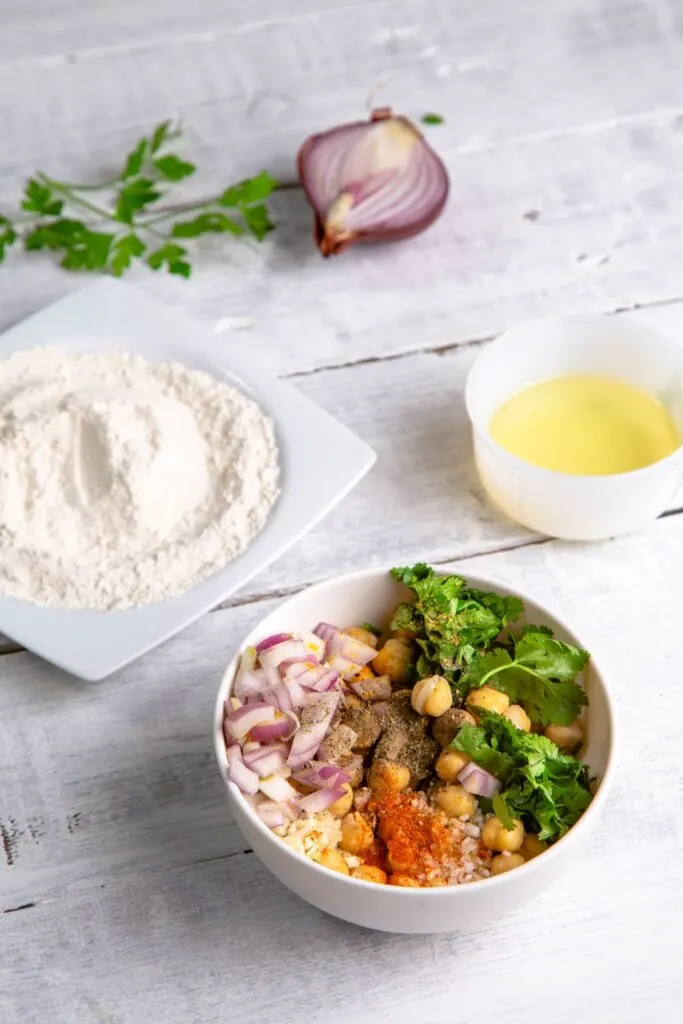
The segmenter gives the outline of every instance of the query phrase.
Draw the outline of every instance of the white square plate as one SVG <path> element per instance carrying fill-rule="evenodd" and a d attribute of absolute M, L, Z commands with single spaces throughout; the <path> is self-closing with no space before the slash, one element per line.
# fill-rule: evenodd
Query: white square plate
<path fill-rule="evenodd" d="M 112 351 L 130 352 L 153 362 L 177 361 L 227 381 L 255 399 L 274 421 L 280 452 L 281 493 L 266 525 L 244 553 L 219 572 L 174 599 L 136 609 L 120 611 L 59 610 L 0 595 L 0 630 L 29 650 L 80 678 L 98 681 L 148 651 L 216 606 L 289 548 L 331 510 L 365 474 L 375 461 L 375 453 L 349 430 L 291 386 L 250 367 L 248 359 L 231 353 L 218 356 L 201 330 L 129 286 L 112 280 L 105 280 L 71 295 L 36 314 L 0 336 L 0 359 L 19 349 L 50 346 L 77 353 Z"/>

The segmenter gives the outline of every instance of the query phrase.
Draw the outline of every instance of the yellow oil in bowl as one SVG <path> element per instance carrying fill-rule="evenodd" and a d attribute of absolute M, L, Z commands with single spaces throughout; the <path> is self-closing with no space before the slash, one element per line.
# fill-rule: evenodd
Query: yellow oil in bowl
<path fill-rule="evenodd" d="M 498 408 L 492 418 L 489 429 L 492 439 L 509 452 L 534 465 L 565 474 L 608 475 L 632 471 L 654 463 L 674 452 L 681 443 L 676 426 L 669 412 L 652 394 L 626 382 L 608 377 L 585 375 L 569 375 L 539 382 L 514 395 Z"/>

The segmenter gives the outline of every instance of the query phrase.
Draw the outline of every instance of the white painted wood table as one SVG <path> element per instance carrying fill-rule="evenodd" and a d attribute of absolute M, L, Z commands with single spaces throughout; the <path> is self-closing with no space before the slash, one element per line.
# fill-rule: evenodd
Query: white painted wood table
<path fill-rule="evenodd" d="M 82 684 L 11 647 L 0 662 L 0 1016 L 1 1024 L 261 1024 L 358 1024 L 442 1024 L 621 1022 L 679 1019 L 683 988 L 683 834 L 681 654 L 683 519 L 678 508 L 638 536 L 589 547 L 542 540 L 504 520 L 485 503 L 473 472 L 462 398 L 464 377 L 481 344 L 502 328 L 539 313 L 588 310 L 634 316 L 683 338 L 683 7 L 680 0 L 527 0 L 475 5 L 466 0 L 269 0 L 119 1 L 3 0 L 0 15 L 0 209 L 13 207 L 23 177 L 38 166 L 70 178 L 105 173 L 134 138 L 168 115 L 183 116 L 202 172 L 196 188 L 206 193 L 263 167 L 290 177 L 294 152 L 309 132 L 360 116 L 371 93 L 411 116 L 435 109 L 447 120 L 429 135 L 448 162 L 454 189 L 447 213 L 430 232 L 411 243 L 320 260 L 310 240 L 310 213 L 296 191 L 276 196 L 277 230 L 260 250 L 234 244 L 226 256 L 208 250 L 190 283 L 136 271 L 131 280 L 214 330 L 216 351 L 248 348 L 364 437 L 379 453 L 376 469 L 327 521 L 229 604 L 100 686 Z M 244 633 L 283 595 L 337 571 L 420 559 L 501 576 L 559 607 L 611 665 L 621 733 L 617 784 L 589 850 L 562 881 L 520 914 L 478 932 L 436 937 L 390 936 L 363 931 L 326 917 L 293 897 L 259 865 L 232 824 L 209 741 L 212 704 L 222 667 Z M 0 327 L 85 282 L 43 259 L 15 256 L 0 271 Z"/>

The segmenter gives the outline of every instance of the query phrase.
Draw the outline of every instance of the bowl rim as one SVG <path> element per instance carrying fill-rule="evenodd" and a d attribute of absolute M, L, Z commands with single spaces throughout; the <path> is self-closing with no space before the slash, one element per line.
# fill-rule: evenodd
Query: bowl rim
<path fill-rule="evenodd" d="M 465 384 L 464 399 L 467 416 L 476 435 L 499 457 L 516 469 L 522 469 L 542 480 L 558 480 L 576 482 L 582 486 L 606 487 L 610 481 L 637 480 L 644 476 L 651 475 L 660 467 L 680 460 L 683 449 L 683 434 L 679 439 L 679 443 L 675 450 L 657 461 L 633 470 L 609 474 L 579 474 L 565 473 L 533 464 L 504 448 L 491 436 L 489 427 L 481 422 L 481 417 L 475 416 L 472 407 L 472 395 L 475 373 L 481 373 L 481 364 L 485 359 L 489 359 L 505 346 L 515 342 L 528 329 L 544 325 L 572 322 L 579 322 L 603 325 L 610 322 L 611 318 L 600 314 L 569 314 L 562 316 L 538 317 L 522 323 L 499 334 L 483 348 L 468 371 Z M 681 355 L 681 348 L 675 340 L 647 326 L 631 321 L 624 325 L 626 329 L 637 330 L 654 342 Z M 540 376 L 534 383 L 538 383 L 555 378 Z M 513 392 L 509 397 L 513 397 L 520 392 Z M 683 381 L 683 367 L 681 377 Z"/>
<path fill-rule="evenodd" d="M 314 594 L 334 584 L 360 582 L 371 577 L 381 577 L 389 574 L 389 569 L 380 567 L 358 570 L 332 577 L 302 588 L 278 604 L 255 624 L 241 643 L 222 674 L 214 709 L 213 726 L 214 749 L 220 772 L 226 787 L 229 799 L 245 813 L 251 823 L 273 848 L 299 864 L 303 864 L 331 880 L 378 891 L 387 890 L 404 895 L 400 898 L 410 898 L 426 894 L 433 899 L 447 895 L 455 899 L 454 894 L 480 890 L 483 885 L 488 893 L 493 887 L 507 884 L 511 876 L 519 877 L 519 872 L 525 872 L 527 877 L 540 859 L 546 864 L 571 845 L 585 832 L 585 821 L 594 819 L 604 803 L 612 784 L 615 768 L 616 736 L 615 732 L 616 718 L 615 706 L 605 680 L 604 673 L 591 651 L 591 666 L 599 680 L 605 701 L 610 738 L 605 767 L 598 791 L 581 817 L 564 836 L 538 856 L 526 862 L 514 871 L 476 880 L 476 885 L 463 883 L 438 887 L 413 888 L 387 885 L 363 880 L 335 872 L 292 850 L 263 823 L 235 783 L 229 780 L 227 759 L 223 730 L 224 706 L 243 651 L 264 620 L 304 594 Z M 502 579 L 474 574 L 470 576 L 478 585 L 484 583 L 492 589 L 499 587 L 535 605 L 550 616 L 580 644 L 580 638 L 563 617 L 522 589 L 514 588 Z M 436 570 L 439 575 L 448 575 L 437 566 Z"/>

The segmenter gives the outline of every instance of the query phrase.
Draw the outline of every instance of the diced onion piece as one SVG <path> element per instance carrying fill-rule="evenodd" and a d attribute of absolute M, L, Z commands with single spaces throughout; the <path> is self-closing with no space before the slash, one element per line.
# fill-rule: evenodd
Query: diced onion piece
<path fill-rule="evenodd" d="M 320 788 L 331 789 L 339 788 L 344 784 L 350 782 L 351 776 L 336 765 L 324 763 L 319 764 L 297 772 L 292 776 L 299 782 L 316 789 Z"/>
<path fill-rule="evenodd" d="M 313 633 L 325 642 L 325 657 L 329 659 L 333 655 L 338 654 L 339 646 L 340 630 L 336 627 L 327 623 L 321 622 L 314 628 Z"/>
<path fill-rule="evenodd" d="M 323 693 L 311 693 L 306 704 L 301 711 L 300 720 L 300 727 L 294 736 L 288 760 L 288 764 L 294 769 L 301 767 L 314 757 L 320 744 L 324 738 L 333 716 L 337 708 L 340 697 L 339 691 L 331 691 Z"/>
<path fill-rule="evenodd" d="M 287 711 L 282 712 L 274 711 L 274 716 L 272 720 L 264 723 L 255 725 L 249 732 L 250 737 L 259 742 L 268 743 L 279 740 L 286 740 L 291 738 L 299 728 L 299 720 L 293 712 Z"/>
<path fill-rule="evenodd" d="M 302 632 L 301 639 L 305 646 L 307 651 L 315 655 L 317 661 L 323 661 L 325 654 L 325 650 L 326 644 L 324 640 L 313 632 Z"/>
<path fill-rule="evenodd" d="M 279 667 L 283 662 L 302 659 L 312 656 L 306 650 L 305 646 L 301 640 L 289 639 L 274 645 L 260 653 L 260 662 L 264 669 L 274 669 Z"/>
<path fill-rule="evenodd" d="M 244 649 L 241 656 L 239 670 L 242 671 L 250 671 L 255 668 L 257 659 L 257 649 L 253 646 L 249 646 Z"/>
<path fill-rule="evenodd" d="M 241 740 L 255 727 L 272 721 L 275 716 L 275 708 L 263 702 L 254 704 L 248 704 L 228 714 L 225 720 L 225 729 L 234 739 Z"/>
<path fill-rule="evenodd" d="M 253 795 L 258 792 L 259 786 L 259 776 L 245 765 L 242 758 L 242 753 L 238 744 L 232 744 L 226 748 L 226 752 L 228 763 L 228 776 L 231 781 L 236 784 L 241 791 L 248 795 Z"/>
<path fill-rule="evenodd" d="M 307 813 L 317 813 L 326 810 L 345 795 L 347 791 L 341 788 L 335 789 L 320 789 L 299 799 L 298 804 L 299 808 Z"/>
<path fill-rule="evenodd" d="M 286 751 L 279 749 L 274 745 L 265 745 L 257 752 L 252 752 L 250 755 L 244 754 L 244 761 L 247 766 L 261 777 L 267 777 L 277 773 L 285 767 L 286 757 Z"/>
<path fill-rule="evenodd" d="M 286 820 L 281 804 L 277 802 L 269 800 L 265 800 L 258 804 L 256 811 L 260 819 L 268 828 L 273 829 L 285 824 Z"/>
<path fill-rule="evenodd" d="M 293 800 L 298 800 L 299 794 L 286 779 L 276 773 L 270 776 L 260 779 L 259 784 L 260 791 L 270 799 L 277 802 Z"/>
<path fill-rule="evenodd" d="M 336 671 L 343 680 L 347 682 L 351 682 L 359 676 L 362 670 L 362 666 L 339 655 L 336 654 L 329 658 L 329 666 L 332 670 Z M 377 651 L 372 653 L 376 655 Z"/>
<path fill-rule="evenodd" d="M 266 686 L 265 673 L 259 669 L 245 669 L 240 666 L 233 688 L 234 695 L 242 701 L 249 697 L 255 696 L 259 696 Z"/>
<path fill-rule="evenodd" d="M 366 644 L 341 632 L 340 637 L 340 642 L 339 653 L 342 658 L 361 666 L 365 666 L 377 656 L 377 650 Z"/>
<path fill-rule="evenodd" d="M 256 645 L 255 650 L 258 655 L 265 651 L 276 645 L 291 639 L 291 634 L 281 633 L 280 633 L 269 636 Z"/>
<path fill-rule="evenodd" d="M 468 762 L 463 768 L 457 776 L 458 780 L 464 789 L 471 794 L 489 798 L 493 797 L 499 790 L 501 785 L 500 781 L 490 773 L 473 762 Z"/>

